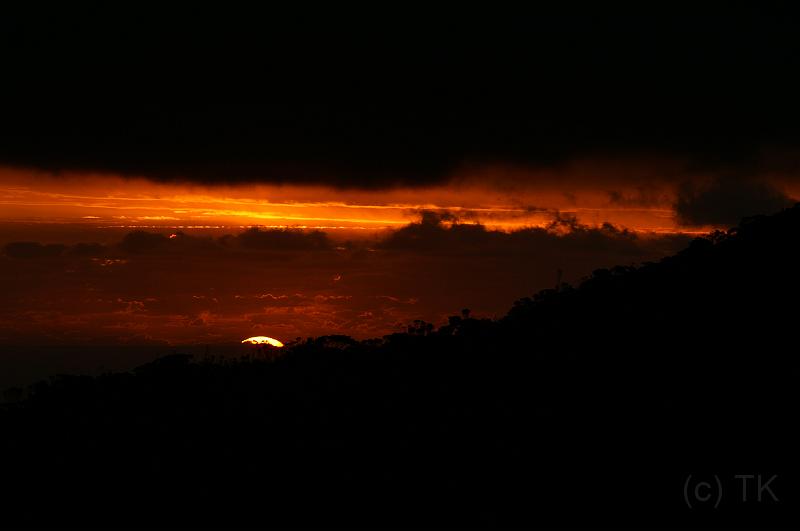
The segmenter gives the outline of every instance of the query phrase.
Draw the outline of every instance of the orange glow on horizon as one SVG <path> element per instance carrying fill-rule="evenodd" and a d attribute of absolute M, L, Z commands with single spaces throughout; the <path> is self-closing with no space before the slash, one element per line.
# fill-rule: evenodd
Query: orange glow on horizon
<path fill-rule="evenodd" d="M 487 180 L 453 180 L 429 187 L 400 187 L 376 190 L 268 184 L 202 185 L 106 175 L 68 175 L 60 179 L 47 173 L 0 167 L 0 249 L 10 242 L 20 242 L 19 256 L 0 255 L 5 278 L 27 278 L 24 291 L 11 284 L 4 294 L 8 310 L 0 327 L 0 342 L 24 343 L 32 334 L 45 344 L 61 344 L 106 341 L 110 344 L 260 344 L 277 346 L 278 340 L 256 335 L 241 341 L 244 334 L 269 334 L 288 338 L 340 334 L 366 339 L 406 329 L 407 323 L 417 318 L 436 323 L 445 322 L 455 309 L 471 307 L 476 315 L 501 316 L 515 298 L 553 285 L 557 270 L 566 270 L 565 281 L 574 282 L 597 267 L 656 259 L 686 239 L 657 237 L 661 234 L 706 232 L 706 227 L 680 227 L 671 205 L 674 195 L 665 183 L 642 202 L 639 191 L 602 182 L 544 180 L 521 188 Z M 560 239 L 570 231 L 570 225 L 559 225 L 529 245 L 530 238 L 487 238 L 493 242 L 487 257 L 471 248 L 465 255 L 458 238 L 440 249 L 433 237 L 435 252 L 377 245 L 391 240 L 389 232 L 419 221 L 422 211 L 439 212 L 443 225 L 479 223 L 494 231 L 550 226 L 554 220 L 568 218 L 592 228 L 607 223 L 639 233 L 638 241 L 604 247 L 602 233 L 597 247 L 591 238 Z M 219 245 L 210 254 L 192 245 L 198 235 L 215 242 L 226 234 L 238 234 L 253 226 L 326 231 L 333 252 L 253 251 Z M 175 253 L 128 253 L 119 244 L 134 229 L 159 233 L 170 240 Z M 49 250 L 67 249 L 59 259 L 48 259 Z M 42 259 L 22 259 L 29 252 L 43 252 Z M 613 187 L 623 201 L 612 201 L 607 188 Z M 81 243 L 89 255 L 72 252 Z M 496 283 L 475 282 L 493 275 Z"/>
<path fill-rule="evenodd" d="M 421 211 L 427 210 L 452 213 L 462 223 L 480 223 L 495 230 L 513 230 L 526 227 L 544 227 L 560 215 L 573 216 L 581 223 L 596 227 L 606 222 L 638 232 L 653 233 L 699 233 L 708 231 L 710 227 L 680 227 L 670 202 L 675 193 L 663 185 L 658 193 L 659 201 L 637 204 L 634 200 L 621 204 L 609 200 L 608 184 L 560 183 L 544 180 L 538 186 L 521 189 L 482 184 L 473 179 L 423 188 L 395 188 L 384 190 L 344 190 L 315 185 L 298 186 L 267 184 L 248 184 L 207 186 L 183 183 L 167 183 L 108 175 L 70 175 L 65 178 L 56 178 L 50 174 L 18 169 L 0 168 L 0 222 L 51 223 L 76 223 L 104 228 L 179 229 L 229 229 L 234 232 L 251 226 L 371 232 L 399 227 L 417 220 Z"/>

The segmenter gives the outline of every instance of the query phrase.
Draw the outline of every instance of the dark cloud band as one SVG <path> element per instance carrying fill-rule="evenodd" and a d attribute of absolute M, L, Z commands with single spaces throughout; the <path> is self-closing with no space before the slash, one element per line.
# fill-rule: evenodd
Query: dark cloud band
<path fill-rule="evenodd" d="M 599 152 L 615 157 L 653 151 L 711 167 L 752 163 L 764 144 L 796 146 L 797 100 L 800 53 L 794 12 L 777 6 L 726 7 L 678 12 L 541 10 L 537 14 L 468 12 L 384 17 L 379 13 L 317 13 L 313 14 L 214 12 L 74 11 L 5 16 L 0 50 L 5 80 L 0 89 L 0 162 L 55 170 L 103 171 L 161 179 L 214 183 L 251 181 L 305 183 L 364 188 L 441 183 L 462 163 L 548 165 Z"/>

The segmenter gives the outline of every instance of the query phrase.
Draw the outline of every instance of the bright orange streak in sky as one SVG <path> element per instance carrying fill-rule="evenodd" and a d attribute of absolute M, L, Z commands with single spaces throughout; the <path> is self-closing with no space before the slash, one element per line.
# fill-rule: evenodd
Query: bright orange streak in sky
<path fill-rule="evenodd" d="M 704 231 L 677 226 L 671 203 L 675 193 L 662 183 L 646 200 L 636 202 L 642 191 L 613 185 L 625 203 L 611 201 L 608 181 L 546 179 L 536 185 L 517 186 L 488 178 L 455 180 L 434 187 L 373 190 L 346 190 L 315 186 L 248 185 L 214 186 L 160 182 L 109 175 L 54 175 L 0 167 L 0 249 L 8 242 L 62 243 L 96 242 L 105 245 L 103 254 L 84 258 L 68 253 L 57 260 L 26 260 L 8 255 L 0 256 L 7 284 L 0 297 L 5 297 L 6 315 L 0 315 L 0 343 L 15 344 L 34 333 L 43 344 L 136 343 L 179 344 L 239 342 L 242 337 L 269 334 L 286 340 L 331 333 L 373 338 L 402 329 L 415 318 L 444 323 L 453 310 L 468 307 L 486 316 L 501 316 L 515 298 L 552 285 L 557 271 L 565 269 L 573 281 L 597 267 L 662 256 L 660 239 L 643 237 L 630 246 L 595 249 L 579 243 L 565 251 L 548 239 L 540 249 L 506 248 L 488 260 L 465 260 L 457 252 L 429 253 L 381 248 L 371 244 L 389 239 L 386 232 L 419 220 L 423 209 L 450 213 L 462 223 L 482 223 L 491 229 L 510 230 L 548 224 L 559 216 L 574 216 L 585 225 L 598 226 L 606 222 L 644 233 Z M 209 237 L 240 233 L 253 226 L 322 229 L 337 243 L 326 253 L 296 252 L 275 257 L 257 252 L 252 256 L 221 251 L 193 261 L 190 268 L 170 254 L 125 254 L 117 244 L 135 228 L 168 235 L 195 231 Z M 474 281 L 494 276 L 492 283 Z M 363 238 L 350 247 L 343 242 Z"/>
<path fill-rule="evenodd" d="M 62 179 L 25 170 L 0 169 L 0 222 L 82 223 L 105 227 L 141 227 L 188 228 L 266 226 L 289 226 L 330 230 L 345 229 L 374 231 L 406 224 L 417 219 L 421 210 L 449 211 L 465 222 L 481 222 L 489 227 L 507 230 L 529 226 L 542 226 L 554 219 L 556 212 L 574 216 L 582 223 L 595 226 L 606 222 L 644 232 L 679 232 L 670 203 L 621 206 L 610 202 L 607 191 L 586 186 L 578 190 L 571 190 L 552 184 L 528 190 L 508 190 L 477 184 L 446 185 L 422 189 L 360 190 L 339 190 L 317 186 L 246 185 L 228 186 L 205 186 L 174 183 L 159 183 L 143 179 L 126 179 L 114 176 L 72 176 Z"/>

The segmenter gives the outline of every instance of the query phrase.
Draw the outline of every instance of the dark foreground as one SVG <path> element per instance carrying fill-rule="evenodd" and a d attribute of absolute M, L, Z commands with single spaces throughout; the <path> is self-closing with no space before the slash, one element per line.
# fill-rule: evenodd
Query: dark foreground
<path fill-rule="evenodd" d="M 333 335 L 291 346 L 280 359 L 199 360 L 173 355 L 127 373 L 90 377 L 60 377 L 33 387 L 29 398 L 1 410 L 2 516 L 4 523 L 98 525 L 576 525 L 791 525 L 797 523 L 798 374 L 797 340 L 800 257 L 800 206 L 777 215 L 746 220 L 738 229 L 694 242 L 688 249 L 659 263 L 597 271 L 576 289 L 565 286 L 520 301 L 498 322 L 459 316 L 437 330 L 421 322 L 408 332 L 365 343 Z"/>

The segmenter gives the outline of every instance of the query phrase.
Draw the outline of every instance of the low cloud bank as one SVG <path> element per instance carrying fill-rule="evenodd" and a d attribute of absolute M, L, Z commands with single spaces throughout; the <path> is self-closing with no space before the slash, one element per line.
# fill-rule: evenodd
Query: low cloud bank
<path fill-rule="evenodd" d="M 381 239 L 333 243 L 327 234 L 317 231 L 252 229 L 216 238 L 201 234 L 165 233 L 134 231 L 113 244 L 16 242 L 6 245 L 0 253 L 0 279 L 4 280 L 0 295 L 0 345 L 60 345 L 168 343 L 174 345 L 236 342 L 247 336 L 262 335 L 283 339 L 344 333 L 358 338 L 376 337 L 406 328 L 415 318 L 439 324 L 463 308 L 470 308 L 476 316 L 502 316 L 516 299 L 554 286 L 557 281 L 576 282 L 598 268 L 652 261 L 683 248 L 691 238 L 683 235 L 644 236 L 609 225 L 590 227 L 562 215 L 547 226 L 507 232 L 492 230 L 451 212 L 423 212 L 418 221 L 385 234 Z"/>
<path fill-rule="evenodd" d="M 761 214 L 771 214 L 793 205 L 795 201 L 784 192 L 768 182 L 751 178 L 734 176 L 725 178 L 716 178 L 709 182 L 701 184 L 686 182 L 679 187 L 678 194 L 674 207 L 680 224 L 687 226 L 700 226 L 717 225 L 736 226 L 743 217 Z"/>

